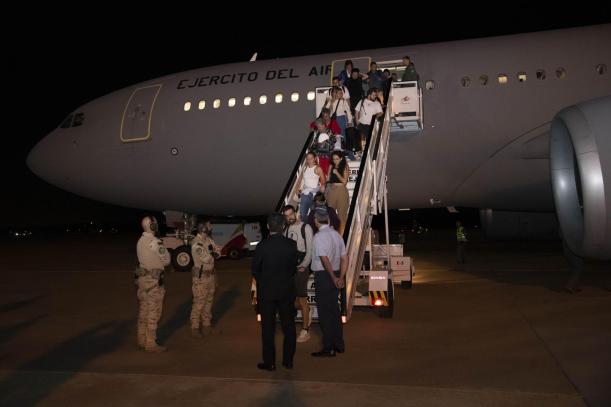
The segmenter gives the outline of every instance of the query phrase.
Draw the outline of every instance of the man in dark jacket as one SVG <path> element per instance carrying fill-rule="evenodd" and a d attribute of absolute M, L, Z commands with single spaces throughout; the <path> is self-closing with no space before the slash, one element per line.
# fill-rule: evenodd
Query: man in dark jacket
<path fill-rule="evenodd" d="M 258 364 L 259 369 L 271 371 L 275 370 L 275 329 L 276 313 L 278 312 L 284 336 L 283 349 L 283 366 L 288 369 L 293 368 L 293 358 L 296 346 L 295 311 L 294 305 L 296 293 L 294 276 L 298 265 L 297 258 L 298 253 L 296 242 L 283 236 L 282 232 L 285 225 L 284 217 L 278 213 L 272 213 L 268 218 L 268 227 L 270 231 L 270 236 L 258 245 L 252 262 L 251 271 L 257 283 L 257 295 L 258 307 L 261 318 L 263 362 Z"/>
<path fill-rule="evenodd" d="M 354 115 L 356 104 L 364 97 L 363 82 L 359 69 L 355 68 L 352 72 L 351 76 L 345 83 L 350 95 L 350 103 L 353 115 Z"/>

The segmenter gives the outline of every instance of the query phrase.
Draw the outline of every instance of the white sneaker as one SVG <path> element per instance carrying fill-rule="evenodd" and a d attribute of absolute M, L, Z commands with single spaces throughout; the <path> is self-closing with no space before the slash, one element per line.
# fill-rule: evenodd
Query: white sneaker
<path fill-rule="evenodd" d="M 308 331 L 303 329 L 300 332 L 299 336 L 297 337 L 296 342 L 298 342 L 300 343 L 308 341 L 310 339 L 310 335 Z"/>

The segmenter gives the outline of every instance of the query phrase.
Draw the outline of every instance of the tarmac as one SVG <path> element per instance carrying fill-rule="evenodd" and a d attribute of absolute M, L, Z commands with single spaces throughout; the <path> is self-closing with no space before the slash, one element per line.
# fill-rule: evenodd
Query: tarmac
<path fill-rule="evenodd" d="M 396 288 L 394 318 L 382 319 L 370 308 L 356 309 L 344 329 L 347 352 L 334 358 L 317 359 L 309 355 L 321 347 L 319 326 L 312 327 L 312 340 L 298 345 L 293 370 L 260 371 L 256 367 L 261 357 L 260 330 L 250 300 L 250 258 L 217 262 L 219 285 L 213 311 L 215 323 L 222 333 L 200 341 L 191 337 L 188 321 L 191 304 L 190 273 L 168 273 L 165 306 L 159 329 L 159 342 L 170 349 L 163 354 L 149 354 L 136 348 L 137 303 L 132 272 L 135 264 L 135 245 L 138 235 L 128 236 L 40 239 L 0 242 L 0 406 L 111 406 L 245 405 L 250 406 L 361 406 L 365 405 L 444 406 L 611 406 L 611 300 L 609 263 L 587 262 L 580 293 L 570 294 L 562 290 L 568 271 L 558 243 L 532 243 L 474 242 L 467 247 L 467 264 L 456 266 L 452 241 L 416 241 L 407 243 L 406 253 L 414 258 L 417 272 L 412 289 Z M 281 336 L 278 328 L 277 351 L 280 359 Z"/>

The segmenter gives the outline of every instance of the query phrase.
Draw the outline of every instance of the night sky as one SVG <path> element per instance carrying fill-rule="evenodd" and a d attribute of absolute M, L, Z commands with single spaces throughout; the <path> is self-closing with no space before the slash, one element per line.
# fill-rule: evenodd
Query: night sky
<path fill-rule="evenodd" d="M 317 2 L 298 11 L 291 11 L 286 4 L 279 6 L 259 2 L 247 9 L 236 7 L 211 9 L 205 6 L 172 10 L 127 10 L 123 5 L 112 10 L 88 9 L 36 9 L 45 21 L 36 21 L 23 11 L 17 13 L 16 30 L 5 33 L 3 42 L 8 45 L 6 64 L 10 70 L 6 78 L 10 96 L 3 101 L 9 109 L 3 120 L 9 125 L 3 135 L 4 147 L 2 170 L 6 186 L 2 195 L 0 228 L 57 225 L 93 220 L 121 224 L 132 223 L 142 212 L 94 202 L 57 189 L 36 178 L 25 165 L 25 159 L 30 148 L 79 105 L 131 84 L 168 74 L 198 67 L 248 60 L 255 51 L 264 59 L 492 36 L 611 22 L 611 7 L 580 4 L 579 9 L 554 9 L 565 6 L 557 2 L 552 6 L 529 6 L 514 2 L 495 3 L 479 6 L 466 5 L 449 9 L 437 2 L 438 6 L 427 10 L 409 8 L 410 14 L 398 19 L 399 12 L 393 8 L 356 7 L 361 15 L 332 11 L 333 2 Z M 394 2 L 401 6 L 408 6 L 411 2 Z"/>

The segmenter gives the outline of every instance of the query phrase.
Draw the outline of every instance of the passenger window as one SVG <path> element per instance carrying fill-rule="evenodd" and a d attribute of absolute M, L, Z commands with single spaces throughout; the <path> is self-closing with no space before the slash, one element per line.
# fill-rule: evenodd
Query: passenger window
<path fill-rule="evenodd" d="M 499 74 L 498 77 L 498 83 L 502 85 L 504 85 L 508 83 L 508 79 L 507 75 L 503 74 Z"/>
<path fill-rule="evenodd" d="M 250 97 L 245 97 L 244 100 L 244 105 L 247 106 L 251 105 L 252 98 Z"/>
<path fill-rule="evenodd" d="M 545 80 L 546 78 L 546 71 L 541 69 L 536 71 L 536 78 L 539 80 Z"/>
<path fill-rule="evenodd" d="M 261 95 L 259 99 L 259 103 L 262 105 L 266 104 L 267 102 L 267 96 L 265 95 Z"/>
<path fill-rule="evenodd" d="M 293 102 L 297 102 L 299 99 L 299 93 L 297 92 L 295 92 L 291 94 L 291 101 Z"/>
<path fill-rule="evenodd" d="M 200 110 L 204 110 L 206 105 L 206 103 L 203 99 L 202 101 L 199 101 L 198 108 Z"/>
<path fill-rule="evenodd" d="M 191 107 L 191 102 L 185 102 L 183 108 L 185 112 L 190 111 Z"/>
<path fill-rule="evenodd" d="M 525 72 L 520 72 L 517 74 L 517 78 L 519 82 L 525 82 L 527 80 L 527 76 Z"/>
<path fill-rule="evenodd" d="M 315 92 L 313 91 L 309 91 L 307 94 L 307 100 L 310 101 L 314 100 L 315 98 Z"/>
<path fill-rule="evenodd" d="M 282 103 L 283 99 L 283 95 L 281 94 L 276 94 L 275 98 L 275 102 L 278 103 Z"/>
<path fill-rule="evenodd" d="M 607 66 L 604 64 L 600 64 L 596 66 L 596 70 L 599 75 L 602 75 L 606 73 L 607 71 Z"/>
<path fill-rule="evenodd" d="M 428 90 L 433 90 L 435 87 L 435 82 L 431 80 L 429 80 L 425 82 L 425 88 Z"/>
<path fill-rule="evenodd" d="M 228 101 L 228 106 L 230 107 L 234 107 L 236 103 L 236 99 L 234 98 L 230 98 Z"/>
<path fill-rule="evenodd" d="M 556 77 L 559 79 L 565 79 L 567 75 L 567 73 L 565 69 L 563 68 L 557 68 L 556 71 Z"/>
<path fill-rule="evenodd" d="M 484 74 L 482 75 L 481 75 L 479 79 L 482 86 L 484 86 L 488 84 L 488 76 Z"/>
<path fill-rule="evenodd" d="M 469 87 L 470 85 L 470 78 L 468 77 L 464 77 L 461 79 L 461 83 L 463 87 Z"/>
<path fill-rule="evenodd" d="M 220 99 L 215 99 L 213 102 L 213 107 L 214 109 L 218 109 L 220 107 L 221 103 Z"/>

